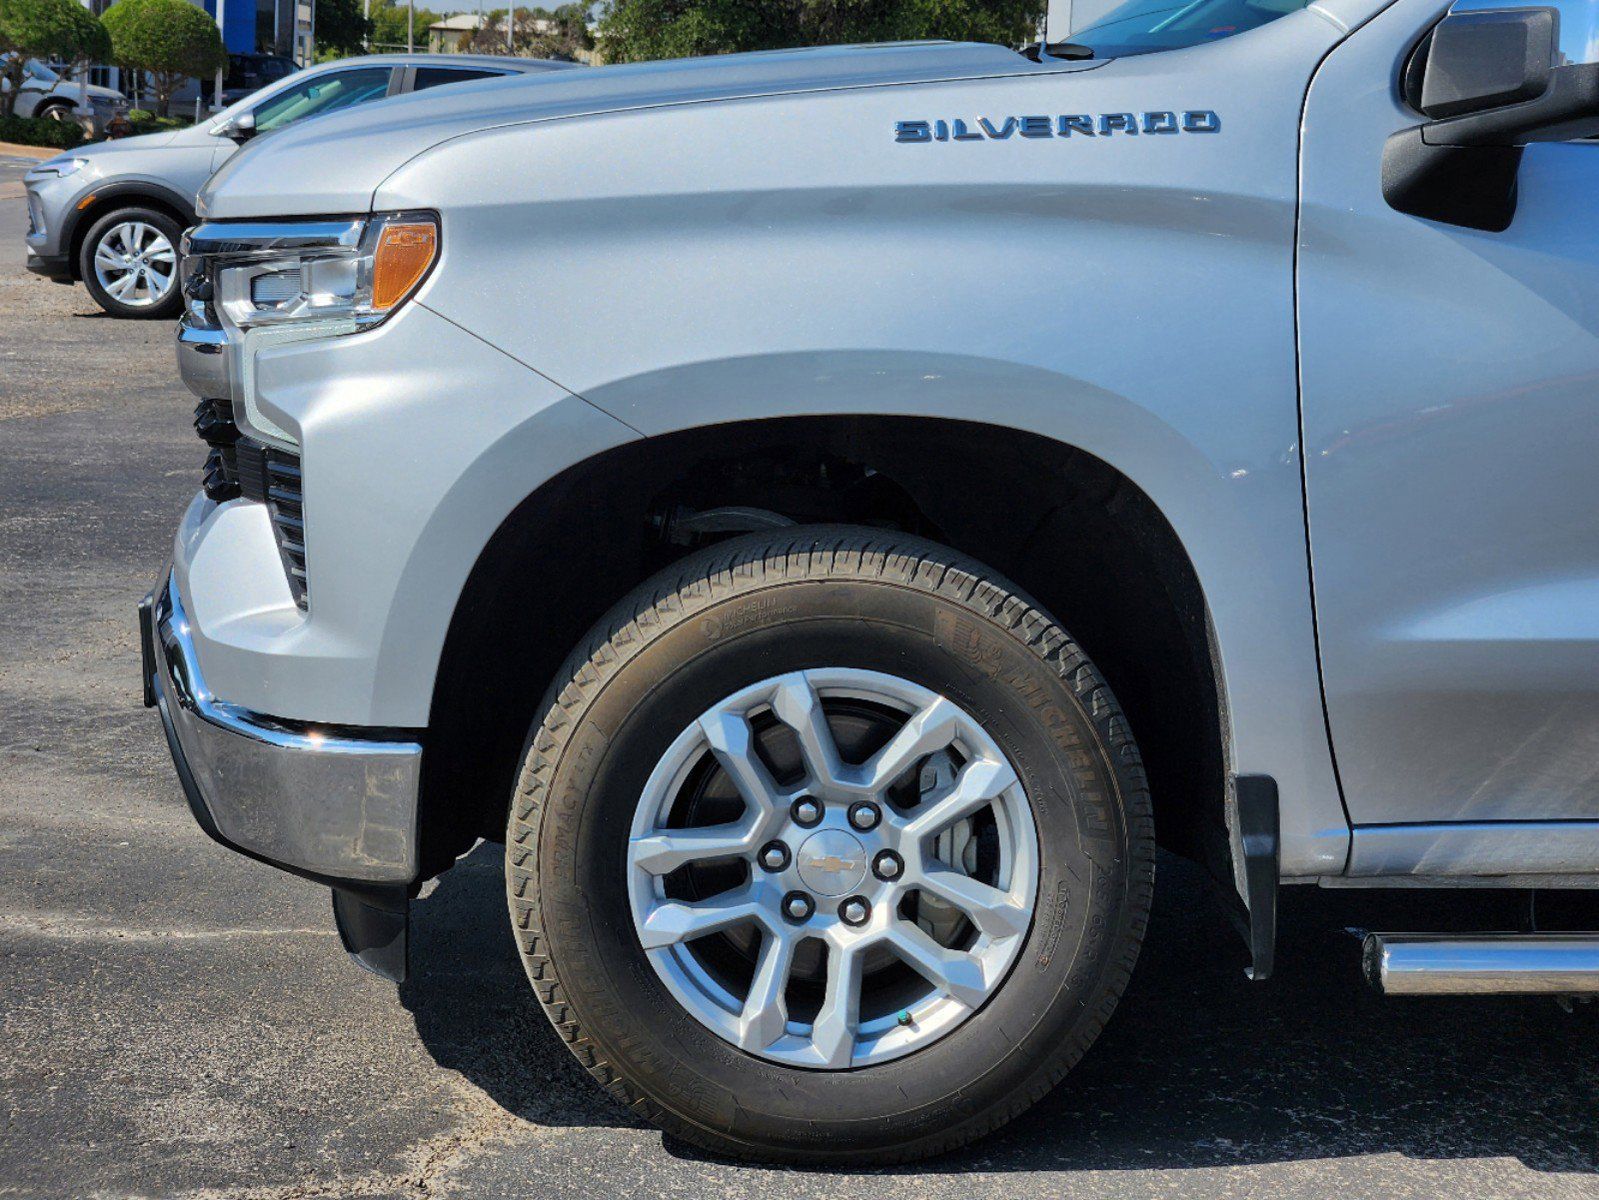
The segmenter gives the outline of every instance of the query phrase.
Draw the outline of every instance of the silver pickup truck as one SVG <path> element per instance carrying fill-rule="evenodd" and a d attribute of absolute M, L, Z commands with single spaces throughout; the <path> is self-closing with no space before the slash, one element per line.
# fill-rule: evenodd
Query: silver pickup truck
<path fill-rule="evenodd" d="M 1205 864 L 1236 912 L 1255 979 L 1270 976 L 1281 886 L 1582 889 L 1599 885 L 1599 233 L 1599 28 L 1593 4 L 1398 0 L 1132 0 L 1086 28 L 1031 48 L 925 43 L 759 53 L 463 85 L 293 127 L 231 158 L 204 190 L 185 254 L 179 361 L 210 456 L 164 575 L 142 609 L 147 683 L 196 818 L 225 845 L 330 887 L 344 944 L 370 969 L 401 978 L 412 899 L 479 839 L 503 840 L 510 920 L 533 989 L 574 1054 L 624 1103 L 689 1141 L 730 1154 L 808 1163 L 900 1161 L 961 1145 L 1027 1108 L 1085 1054 L 1128 983 L 1151 912 L 1157 844 Z M 1386 992 L 1588 992 L 1599 988 L 1599 940 L 1532 926 L 1511 937 L 1463 927 L 1370 936 L 1365 966 Z"/>

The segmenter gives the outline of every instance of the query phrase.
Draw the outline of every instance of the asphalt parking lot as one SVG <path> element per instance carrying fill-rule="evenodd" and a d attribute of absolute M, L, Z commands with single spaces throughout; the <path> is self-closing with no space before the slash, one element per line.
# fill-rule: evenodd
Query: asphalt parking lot
<path fill-rule="evenodd" d="M 498 846 L 484 846 L 425 893 L 413 910 L 413 979 L 399 988 L 355 970 L 337 946 L 325 893 L 212 845 L 190 819 L 153 715 L 140 706 L 134 607 L 160 571 L 177 516 L 197 485 L 202 455 L 172 363 L 169 326 L 104 319 L 83 291 L 38 280 L 22 271 L 21 160 L 0 156 L 0 1197 L 436 1197 L 693 1196 L 1116 1197 L 1599 1196 L 1599 1012 L 1564 1013 L 1547 1000 L 1388 1002 L 1363 990 L 1347 925 L 1361 924 L 1366 898 L 1298 889 L 1286 895 L 1279 976 L 1264 986 L 1245 982 L 1243 950 L 1190 871 L 1166 859 L 1152 933 L 1131 990 L 1106 1035 L 1061 1089 L 1005 1131 L 961 1154 L 905 1170 L 815 1174 L 720 1163 L 639 1124 L 591 1084 L 553 1034 L 528 990 L 506 928 Z"/>

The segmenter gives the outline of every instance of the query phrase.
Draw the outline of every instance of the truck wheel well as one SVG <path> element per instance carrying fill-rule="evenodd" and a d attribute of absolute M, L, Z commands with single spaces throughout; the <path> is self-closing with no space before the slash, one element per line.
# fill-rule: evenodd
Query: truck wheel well
<path fill-rule="evenodd" d="M 756 421 L 688 431 L 627 444 L 579 464 L 542 486 L 511 514 L 484 549 L 457 603 L 435 687 L 424 763 L 421 836 L 425 872 L 441 871 L 479 836 L 499 840 L 526 736 L 548 685 L 570 650 L 611 606 L 655 571 L 741 522 L 850 523 L 916 532 L 969 554 L 1010 577 L 1051 612 L 1091 655 L 1119 699 L 1146 760 L 1160 843 L 1230 878 L 1224 810 L 1226 777 L 1221 701 L 1207 610 L 1197 577 L 1173 530 L 1142 490 L 1093 455 L 1027 432 L 951 420 L 849 416 Z"/>

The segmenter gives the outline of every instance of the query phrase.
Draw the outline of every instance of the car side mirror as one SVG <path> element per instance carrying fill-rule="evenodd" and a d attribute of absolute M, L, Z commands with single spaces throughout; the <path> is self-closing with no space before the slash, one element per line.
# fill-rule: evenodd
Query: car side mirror
<path fill-rule="evenodd" d="M 1417 49 L 1406 74 L 1407 99 L 1429 119 L 1426 123 L 1394 134 L 1385 145 L 1381 180 L 1386 201 L 1399 212 L 1458 226 L 1502 233 L 1515 216 L 1519 170 L 1525 145 L 1538 141 L 1564 141 L 1599 135 L 1599 63 L 1592 61 L 1599 49 L 1599 7 L 1590 0 L 1549 0 L 1524 7 L 1503 0 L 1459 0 Z"/>
<path fill-rule="evenodd" d="M 241 144 L 256 136 L 256 121 L 252 112 L 244 111 L 233 117 L 216 131 L 219 136 L 225 136 Z"/>

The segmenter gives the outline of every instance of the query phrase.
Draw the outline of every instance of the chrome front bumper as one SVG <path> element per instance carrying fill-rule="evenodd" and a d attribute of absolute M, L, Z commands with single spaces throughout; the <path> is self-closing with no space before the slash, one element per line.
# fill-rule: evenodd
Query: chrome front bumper
<path fill-rule="evenodd" d="M 260 715 L 215 698 L 207 689 L 191 640 L 190 624 L 175 580 L 170 578 L 140 605 L 146 704 L 159 709 L 170 750 L 193 813 L 207 833 L 229 847 L 276 866 L 333 885 L 410 885 L 418 876 L 417 811 L 422 745 L 402 734 L 361 736 Z"/>

